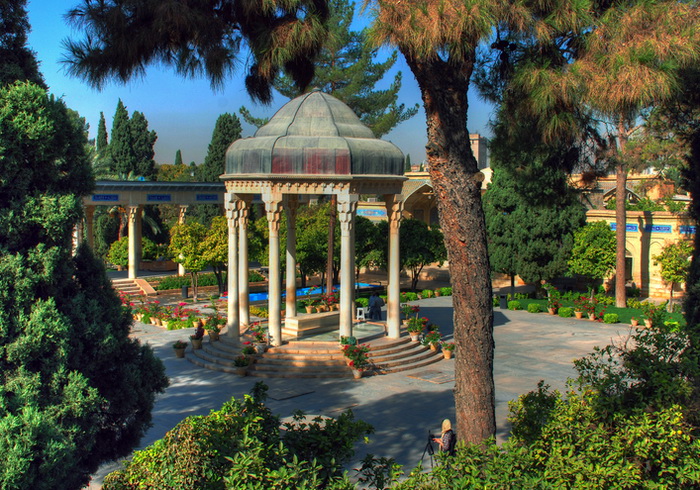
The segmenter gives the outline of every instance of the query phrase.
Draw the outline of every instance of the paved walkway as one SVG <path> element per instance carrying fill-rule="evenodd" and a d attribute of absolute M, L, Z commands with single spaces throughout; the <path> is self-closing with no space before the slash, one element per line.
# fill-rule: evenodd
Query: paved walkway
<path fill-rule="evenodd" d="M 353 380 L 349 379 L 268 379 L 245 377 L 211 371 L 195 366 L 184 359 L 176 359 L 171 344 L 178 339 L 187 340 L 190 331 L 168 331 L 138 322 L 134 328 L 134 336 L 152 346 L 165 365 L 171 384 L 165 393 L 158 397 L 153 412 L 153 426 L 143 439 L 141 447 L 145 447 L 161 437 L 185 417 L 217 409 L 232 396 L 240 397 L 249 392 L 256 382 L 262 380 L 269 386 L 268 406 L 277 414 L 285 418 L 298 408 L 310 415 L 336 416 L 351 407 L 357 417 L 372 424 L 376 430 L 369 445 L 358 445 L 355 459 L 358 463 L 366 453 L 395 458 L 408 472 L 419 462 L 427 441 L 428 431 L 438 432 L 442 418 L 454 419 L 453 380 L 440 384 L 408 376 L 427 371 L 446 379 L 454 379 L 454 360 L 444 360 L 434 365 L 412 371 Z M 507 435 L 507 402 L 535 388 L 538 381 L 543 379 L 554 388 L 564 389 L 567 376 L 573 376 L 572 360 L 589 352 L 597 345 L 607 345 L 611 340 L 628 333 L 628 325 L 607 325 L 583 320 L 565 319 L 543 313 L 535 314 L 496 309 L 494 315 L 497 437 L 502 441 Z M 450 296 L 418 301 L 422 314 L 434 322 L 449 339 L 452 335 L 452 306 Z M 105 475 L 120 466 L 116 463 L 103 466 L 93 479 L 92 489 L 99 488 Z"/>

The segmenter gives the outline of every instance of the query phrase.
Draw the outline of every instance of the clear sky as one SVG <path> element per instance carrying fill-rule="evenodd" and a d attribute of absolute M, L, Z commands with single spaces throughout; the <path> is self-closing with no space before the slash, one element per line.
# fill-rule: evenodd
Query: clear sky
<path fill-rule="evenodd" d="M 32 31 L 29 36 L 29 47 L 36 52 L 41 71 L 52 93 L 62 98 L 70 108 L 78 111 L 90 125 L 90 136 L 95 137 L 100 111 L 104 113 L 109 131 L 119 97 L 130 113 L 136 110 L 143 112 L 149 123 L 149 128 L 155 130 L 158 136 L 155 147 L 157 163 L 174 163 L 176 150 L 181 149 L 184 162 L 203 162 L 217 117 L 223 112 L 236 113 L 243 104 L 256 116 L 270 116 L 289 100 L 278 95 L 270 106 L 263 106 L 252 102 L 243 85 L 245 57 L 241 63 L 241 69 L 218 91 L 213 91 L 205 79 L 187 80 L 177 76 L 169 67 L 153 66 L 148 69 L 144 78 L 133 80 L 127 84 L 109 83 L 99 92 L 82 81 L 67 75 L 60 60 L 66 55 L 61 42 L 68 37 L 81 37 L 66 22 L 64 16 L 68 9 L 76 5 L 79 0 L 29 0 L 27 5 Z M 416 116 L 398 126 L 383 138 L 393 142 L 406 154 L 410 154 L 413 164 L 419 163 L 425 159 L 426 127 L 422 106 Z M 487 126 L 491 108 L 470 91 L 469 129 L 471 133 L 491 134 Z M 421 102 L 419 88 L 403 59 L 400 55 L 394 69 L 403 72 L 403 83 L 398 102 L 410 106 Z M 252 136 L 256 128 L 243 124 L 243 136 Z M 358 13 L 354 23 L 361 25 L 370 21 Z M 387 85 L 394 78 L 392 74 L 386 76 Z"/>

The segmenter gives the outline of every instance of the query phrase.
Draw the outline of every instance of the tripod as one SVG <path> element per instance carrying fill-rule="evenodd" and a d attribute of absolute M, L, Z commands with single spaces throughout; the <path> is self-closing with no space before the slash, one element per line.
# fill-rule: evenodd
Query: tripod
<path fill-rule="evenodd" d="M 420 460 L 421 464 L 426 454 L 426 453 L 430 456 L 430 460 L 431 470 L 433 467 L 433 463 L 434 451 L 432 445 L 432 437 L 433 437 L 429 429 L 428 434 L 428 440 L 425 447 L 422 455 Z"/>

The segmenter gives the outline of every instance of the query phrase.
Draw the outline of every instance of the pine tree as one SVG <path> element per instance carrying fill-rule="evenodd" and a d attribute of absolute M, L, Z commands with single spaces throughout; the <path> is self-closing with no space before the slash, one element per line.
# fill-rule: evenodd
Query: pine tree
<path fill-rule="evenodd" d="M 27 35 L 30 30 L 26 9 L 26 0 L 6 0 L 0 3 L 0 87 L 7 85 L 15 81 L 30 81 L 46 89 L 43 77 L 39 71 L 39 66 L 34 52 L 27 47 Z"/>
<path fill-rule="evenodd" d="M 0 147 L 4 148 L 0 171 L 0 312 L 1 379 L 0 394 L 0 448 L 4 461 L 0 479 L 0 488 L 81 489 L 101 463 L 128 455 L 149 426 L 154 396 L 168 385 L 162 364 L 149 348 L 130 338 L 131 312 L 122 306 L 100 262 L 85 245 L 72 255 L 72 231 L 82 213 L 82 199 L 91 192 L 94 182 L 85 149 L 84 123 L 59 100 L 48 96 L 41 87 L 23 82 L 0 90 Z"/>
<path fill-rule="evenodd" d="M 360 31 L 351 30 L 354 13 L 354 4 L 344 0 L 329 0 L 330 13 L 328 37 L 315 61 L 316 67 L 313 80 L 309 86 L 334 96 L 349 106 L 366 126 L 371 128 L 377 138 L 383 136 L 400 123 L 413 117 L 418 112 L 418 104 L 407 110 L 403 104 L 397 104 L 398 93 L 401 87 L 401 71 L 396 74 L 390 87 L 384 90 L 375 90 L 375 86 L 381 81 L 397 60 L 397 53 L 393 52 L 385 62 L 378 63 L 374 61 L 377 55 L 377 48 L 372 47 L 367 29 Z M 275 80 L 274 87 L 279 93 L 291 99 L 304 93 L 297 88 L 292 79 L 286 76 L 280 76 Z M 253 117 L 246 108 L 242 107 L 239 111 L 246 122 L 257 127 L 266 123 L 267 119 Z"/>

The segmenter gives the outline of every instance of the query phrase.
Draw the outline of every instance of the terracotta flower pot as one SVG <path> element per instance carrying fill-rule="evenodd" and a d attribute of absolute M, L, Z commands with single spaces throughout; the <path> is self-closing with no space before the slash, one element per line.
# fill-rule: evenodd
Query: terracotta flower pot
<path fill-rule="evenodd" d="M 354 379 L 358 379 L 362 378 L 363 374 L 363 371 L 357 369 L 353 369 L 353 375 Z"/>
<path fill-rule="evenodd" d="M 245 377 L 247 374 L 247 367 L 235 367 L 235 372 L 238 376 Z"/>
<path fill-rule="evenodd" d="M 556 315 L 557 311 L 557 309 L 555 308 L 548 308 L 548 313 L 551 315 Z"/>
<path fill-rule="evenodd" d="M 444 358 L 447 359 L 451 359 L 453 351 L 451 350 L 443 350 Z"/>
<path fill-rule="evenodd" d="M 576 318 L 578 319 L 582 319 L 583 313 L 584 312 L 579 311 L 575 311 L 574 313 Z"/>
<path fill-rule="evenodd" d="M 419 339 L 420 335 L 421 334 L 417 333 L 410 332 L 409 335 L 411 339 L 411 341 L 417 342 Z"/>
<path fill-rule="evenodd" d="M 437 343 L 433 342 L 432 341 L 429 345 L 430 350 L 437 353 L 438 347 Z"/>
<path fill-rule="evenodd" d="M 594 321 L 596 320 L 595 315 L 596 314 L 590 313 L 589 312 L 588 317 L 590 321 Z"/>
<path fill-rule="evenodd" d="M 209 338 L 210 342 L 218 341 L 220 337 L 220 335 L 218 332 L 212 331 L 208 331 Z"/>
<path fill-rule="evenodd" d="M 638 326 L 638 320 L 634 319 L 632 319 L 631 322 L 631 326 L 636 327 Z"/>
<path fill-rule="evenodd" d="M 314 308 L 311 306 L 307 306 L 305 307 L 306 313 L 313 313 Z"/>
<path fill-rule="evenodd" d="M 182 349 L 174 349 L 174 351 L 177 359 L 178 358 L 184 358 L 185 356 L 185 348 L 180 348 Z"/>
<path fill-rule="evenodd" d="M 652 320 L 648 319 L 646 319 L 645 318 L 644 323 L 647 328 L 651 328 L 652 326 Z"/>
<path fill-rule="evenodd" d="M 203 339 L 201 338 L 199 339 L 191 339 L 193 350 L 197 350 L 202 349 L 202 343 Z"/>

